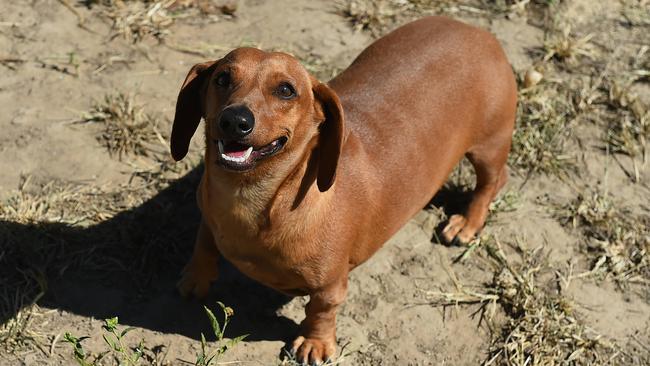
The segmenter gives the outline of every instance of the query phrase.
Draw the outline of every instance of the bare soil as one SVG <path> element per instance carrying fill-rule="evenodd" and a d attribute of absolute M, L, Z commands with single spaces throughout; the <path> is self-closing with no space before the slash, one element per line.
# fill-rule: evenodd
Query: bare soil
<path fill-rule="evenodd" d="M 158 121 L 162 140 L 168 136 L 178 90 L 188 69 L 195 63 L 218 57 L 241 44 L 293 52 L 325 80 L 333 70 L 344 68 L 374 37 L 369 30 L 355 30 L 333 1 L 240 0 L 234 16 L 181 10 L 161 42 L 151 35 L 136 43 L 114 33 L 110 21 L 100 15 L 101 4 L 49 0 L 0 2 L 0 197 L 5 210 L 0 219 L 0 253 L 3 332 L 0 359 L 2 365 L 73 365 L 72 347 L 61 340 L 64 332 L 92 337 L 82 342 L 86 351 L 97 354 L 107 349 L 102 338 L 102 319 L 118 315 L 121 325 L 135 327 L 126 338 L 134 347 L 143 338 L 149 353 L 159 359 L 148 364 L 194 364 L 200 348 L 200 333 L 210 334 L 202 303 L 214 309 L 217 300 L 235 309 L 225 336 L 250 335 L 219 360 L 243 364 L 278 365 L 282 346 L 297 333 L 306 298 L 287 298 L 249 280 L 225 263 L 224 273 L 204 302 L 182 300 L 174 290 L 179 272 L 190 254 L 198 219 L 193 193 L 200 175 L 201 133 L 194 137 L 189 163 L 173 165 L 162 141 L 151 141 L 151 155 L 112 155 L 101 141 L 102 123 L 82 122 L 86 113 L 107 94 L 126 93 Z M 461 209 L 472 186 L 471 172 L 466 166 L 452 175 L 450 183 L 370 260 L 351 274 L 348 297 L 338 316 L 338 345 L 345 351 L 344 365 L 478 365 L 494 356 L 490 351 L 509 315 L 498 306 L 489 323 L 483 317 L 481 304 L 442 307 L 430 305 L 429 291 L 455 291 L 454 279 L 480 292 L 495 273 L 481 247 L 462 261 L 454 262 L 467 248 L 443 246 L 436 238 L 436 230 L 449 214 Z M 571 301 L 575 320 L 617 347 L 610 358 L 596 363 L 645 364 L 650 358 L 650 295 L 648 278 L 622 283 L 609 274 L 576 276 L 594 269 L 594 258 L 586 248 L 591 239 L 583 230 L 565 225 L 554 212 L 586 192 L 605 191 L 633 217 L 646 217 L 650 209 L 650 171 L 645 160 L 609 152 L 603 140 L 607 127 L 589 112 L 571 126 L 571 135 L 564 147 L 576 168 L 563 175 L 537 173 L 529 175 L 514 165 L 503 195 L 514 197 L 511 209 L 496 209 L 482 235 L 498 239 L 513 264 L 522 262 L 522 251 L 537 249 L 548 263 L 539 279 L 540 288 L 553 292 L 558 277 L 571 279 L 562 285 L 562 295 Z M 583 72 L 593 64 L 610 64 L 609 75 L 624 75 L 637 60 L 639 70 L 650 69 L 650 62 L 634 59 L 648 42 L 649 22 L 631 22 L 626 15 L 626 1 L 562 1 L 554 11 L 570 23 L 577 38 L 589 35 L 596 54 L 578 58 L 579 68 L 551 60 L 553 73 L 543 66 L 544 82 L 561 84 L 582 79 L 587 87 L 600 77 L 597 72 Z M 527 9 L 501 11 L 494 2 L 446 2 L 441 12 L 492 31 L 502 43 L 519 78 L 540 62 L 550 25 L 548 12 L 535 0 Z M 647 77 L 635 79 L 630 88 L 646 106 L 650 103 L 650 85 Z M 413 17 L 398 14 L 386 21 L 387 30 Z M 60 187 L 71 197 L 51 203 Z M 31 199 L 38 203 L 22 206 L 22 213 L 7 213 Z M 114 364 L 108 356 L 103 364 Z"/>

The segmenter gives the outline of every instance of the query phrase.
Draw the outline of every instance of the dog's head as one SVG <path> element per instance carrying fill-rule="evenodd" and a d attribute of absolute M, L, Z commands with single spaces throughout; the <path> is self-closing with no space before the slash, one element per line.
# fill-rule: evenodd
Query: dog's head
<path fill-rule="evenodd" d="M 252 48 L 238 48 L 219 60 L 195 65 L 188 73 L 178 97 L 171 138 L 171 153 L 175 160 L 180 160 L 186 155 L 191 137 L 195 132 L 202 116 L 206 123 L 206 164 L 215 164 L 218 173 L 243 176 L 248 180 L 267 176 L 275 170 L 287 171 L 287 165 L 297 164 L 296 157 L 305 156 L 306 149 L 315 148 L 318 164 L 317 183 L 320 190 L 325 192 L 333 183 L 343 141 L 343 113 L 340 102 L 334 91 L 309 74 L 294 57 L 284 53 L 266 52 Z"/>

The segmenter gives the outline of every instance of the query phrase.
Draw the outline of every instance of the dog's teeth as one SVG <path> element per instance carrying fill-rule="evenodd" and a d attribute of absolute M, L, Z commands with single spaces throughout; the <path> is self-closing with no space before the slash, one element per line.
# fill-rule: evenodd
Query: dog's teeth
<path fill-rule="evenodd" d="M 218 140 L 218 146 L 219 152 L 223 157 L 224 155 L 224 151 L 223 144 L 222 140 Z"/>
<path fill-rule="evenodd" d="M 246 152 L 242 158 L 243 161 L 247 160 L 250 156 L 253 150 L 253 148 L 252 146 L 248 148 Z"/>
<path fill-rule="evenodd" d="M 228 161 L 230 161 L 240 163 L 246 161 L 244 160 L 247 160 L 242 157 L 232 157 L 225 154 L 221 154 L 222 158 Z"/>
<path fill-rule="evenodd" d="M 230 156 L 224 153 L 222 145 L 221 144 L 219 145 L 220 149 L 221 157 L 225 160 L 238 163 L 242 163 L 246 161 L 250 156 L 252 154 L 253 148 L 252 146 L 248 148 L 244 154 L 243 156 L 237 157 Z"/>

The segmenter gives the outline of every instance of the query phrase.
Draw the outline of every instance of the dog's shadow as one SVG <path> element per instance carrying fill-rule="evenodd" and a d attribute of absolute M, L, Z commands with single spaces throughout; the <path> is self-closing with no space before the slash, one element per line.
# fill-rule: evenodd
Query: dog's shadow
<path fill-rule="evenodd" d="M 425 209 L 434 207 L 442 210 L 447 218 L 448 218 L 455 214 L 462 214 L 464 213 L 472 198 L 472 189 L 464 185 L 447 182 L 434 196 L 425 207 Z M 443 240 L 442 232 L 449 220 L 441 220 L 435 228 L 433 236 L 431 239 L 433 243 L 437 242 L 444 245 L 452 245 Z"/>
<path fill-rule="evenodd" d="M 4 324 L 13 318 L 21 308 L 33 303 L 96 319 L 118 316 L 121 325 L 138 327 L 164 333 L 175 333 L 199 340 L 202 332 L 210 339 L 211 329 L 203 305 L 221 315 L 217 300 L 235 309 L 226 336 L 231 337 L 248 334 L 247 340 L 276 340 L 287 341 L 297 334 L 298 326 L 293 320 L 276 315 L 277 310 L 291 299 L 245 277 L 224 260 L 221 261 L 220 277 L 213 286 L 207 299 L 201 301 L 184 299 L 176 292 L 175 285 L 181 270 L 191 254 L 194 238 L 200 217 L 194 194 L 203 170 L 199 167 L 137 207 L 121 211 L 106 221 L 87 227 L 57 223 L 24 224 L 19 222 L 0 220 L 0 297 L 6 300 L 0 303 L 0 324 Z M 79 204 L 93 205 L 92 201 Z"/>
<path fill-rule="evenodd" d="M 87 227 L 54 222 L 27 223 L 18 216 L 14 221 L 0 220 L 0 299 L 0 324 L 6 324 L 24 307 L 34 303 L 95 319 L 106 319 L 117 315 L 122 325 L 139 327 L 162 333 L 173 333 L 196 339 L 203 333 L 210 338 L 210 326 L 203 305 L 220 314 L 216 301 L 220 301 L 234 309 L 235 313 L 230 322 L 226 336 L 231 337 L 248 334 L 247 340 L 275 340 L 287 342 L 298 333 L 298 324 L 293 320 L 277 315 L 277 310 L 290 301 L 288 297 L 263 286 L 241 274 L 225 260 L 221 260 L 220 277 L 212 287 L 208 298 L 201 301 L 179 297 L 175 287 L 181 270 L 190 256 L 200 216 L 196 206 L 195 193 L 203 168 L 198 167 L 137 207 L 122 210 L 105 221 Z M 463 210 L 471 196 L 465 187 L 448 184 L 439 191 L 429 204 L 443 209 L 448 216 Z M 98 202 L 80 202 L 90 213 Z M 438 233 L 445 223 L 439 223 Z M 118 202 L 117 207 L 129 205 Z"/>

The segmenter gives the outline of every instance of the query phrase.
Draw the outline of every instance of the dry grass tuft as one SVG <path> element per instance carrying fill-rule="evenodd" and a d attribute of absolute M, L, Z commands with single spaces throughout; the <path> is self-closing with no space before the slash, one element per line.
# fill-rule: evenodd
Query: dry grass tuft
<path fill-rule="evenodd" d="M 622 0 L 623 8 L 623 14 L 626 19 L 631 25 L 636 26 L 650 26 L 650 0 Z"/>
<path fill-rule="evenodd" d="M 584 195 L 581 194 L 568 204 L 557 206 L 555 214 L 562 224 L 575 230 L 579 230 L 584 235 L 587 251 L 591 254 L 592 268 L 591 272 L 613 278 L 620 285 L 624 287 L 631 283 L 650 285 L 650 216 L 636 216 L 629 210 L 618 208 L 610 195 L 606 193 L 592 192 Z"/>
<path fill-rule="evenodd" d="M 161 41 L 168 33 L 168 28 L 173 24 L 175 19 L 184 15 L 184 10 L 193 7 L 197 7 L 202 11 L 206 10 L 205 1 L 193 0 L 140 0 L 136 1 L 116 0 L 86 0 L 87 5 L 94 5 L 99 7 L 99 15 L 111 21 L 112 31 L 111 39 L 121 37 L 130 42 L 137 43 L 148 37 L 153 37 Z"/>
<path fill-rule="evenodd" d="M 13 317 L 4 321 L 0 327 L 0 345 L 8 354 L 18 354 L 23 350 L 27 349 L 32 345 L 40 345 L 41 341 L 41 337 L 30 329 L 30 326 L 37 314 L 38 306 L 27 303 L 19 302 L 13 305 L 19 309 Z M 15 300 L 22 301 L 26 299 L 12 299 L 12 297 L 2 297 L 7 301 Z M 3 308 L 8 305 L 5 303 L 1 305 Z M 3 359 L 0 355 L 0 361 Z"/>
<path fill-rule="evenodd" d="M 142 40 L 145 36 L 150 35 L 156 38 L 160 39 L 167 33 L 165 29 L 173 24 L 173 18 L 170 16 L 168 8 L 176 1 L 170 0 L 164 1 L 155 1 L 148 4 L 141 2 L 131 2 L 128 6 L 120 1 L 115 3 L 117 6 L 110 8 L 103 13 L 112 21 L 112 27 L 114 31 L 113 37 L 121 36 L 127 40 L 135 43 Z"/>
<path fill-rule="evenodd" d="M 150 35 L 158 39 L 162 39 L 167 33 L 167 28 L 173 24 L 173 18 L 169 9 L 177 2 L 174 0 L 154 0 L 134 1 L 112 0 L 96 0 L 89 3 L 93 5 L 99 5 L 99 15 L 106 18 L 111 22 L 112 32 L 111 39 L 118 37 L 122 37 L 128 41 L 136 43 Z"/>
<path fill-rule="evenodd" d="M 608 80 L 604 83 L 603 87 L 607 93 L 607 98 L 604 102 L 610 110 L 606 118 L 608 122 L 605 137 L 605 141 L 612 152 L 624 154 L 634 158 L 641 157 L 643 162 L 647 161 L 647 144 L 650 137 L 650 111 L 646 105 L 634 94 L 629 90 L 635 79 L 629 79 L 624 82 L 613 80 Z"/>
<path fill-rule="evenodd" d="M 531 13 L 533 19 L 544 18 L 543 14 L 551 10 L 555 10 L 561 0 L 467 0 L 463 1 L 441 0 L 338 0 L 337 5 L 339 13 L 350 21 L 354 29 L 368 31 L 375 37 L 379 37 L 399 25 L 424 16 L 446 14 L 450 15 L 465 14 L 471 17 L 482 16 L 492 16 L 503 13 L 524 12 Z"/>
<path fill-rule="evenodd" d="M 135 95 L 131 94 L 116 93 L 106 95 L 102 101 L 96 102 L 90 111 L 84 114 L 79 122 L 85 123 L 90 122 L 101 123 L 104 128 L 98 140 L 104 144 L 111 155 L 117 155 L 121 161 L 124 155 L 132 154 L 148 156 L 166 149 L 167 144 L 166 139 L 159 130 L 157 119 L 144 111 L 143 107 L 136 102 Z"/>
<path fill-rule="evenodd" d="M 340 14 L 350 21 L 354 29 L 369 31 L 374 37 L 378 37 L 386 33 L 399 23 L 404 23 L 408 20 L 417 18 L 443 11 L 452 2 L 448 0 L 381 0 L 377 1 L 371 0 L 341 0 L 336 3 Z"/>
<path fill-rule="evenodd" d="M 605 364 L 615 355 L 615 346 L 582 323 L 575 313 L 571 300 L 563 296 L 559 290 L 551 290 L 543 284 L 542 278 L 549 268 L 545 263 L 546 259 L 540 248 L 530 251 L 518 248 L 523 258 L 523 263 L 519 265 L 512 264 L 502 251 L 499 241 L 493 238 L 483 238 L 481 245 L 495 269 L 492 282 L 485 285 L 485 289 L 469 289 L 463 286 L 449 269 L 450 275 L 456 287 L 456 292 L 429 291 L 427 295 L 432 306 L 454 306 L 460 304 L 480 304 L 481 320 L 486 322 L 493 335 L 488 356 L 482 365 L 559 365 Z M 508 318 L 503 325 L 497 327 L 494 316 L 499 306 Z"/>
<path fill-rule="evenodd" d="M 572 135 L 572 126 L 578 115 L 578 110 L 574 101 L 574 90 L 568 88 L 561 84 L 543 82 L 531 88 L 520 90 L 516 124 L 513 139 L 512 152 L 510 156 L 510 166 L 521 173 L 530 175 L 538 173 L 555 175 L 562 177 L 575 168 L 573 156 L 567 154 L 566 146 Z"/>
<path fill-rule="evenodd" d="M 570 25 L 564 25 L 559 31 L 547 32 L 546 38 L 544 45 L 545 55 L 543 59 L 544 62 L 554 59 L 570 64 L 575 63 L 579 57 L 595 58 L 595 50 L 590 41 L 593 37 L 593 33 L 579 38 L 574 35 Z"/>
<path fill-rule="evenodd" d="M 17 192 L 6 200 L 0 208 L 0 218 L 9 219 L 13 222 L 19 224 L 50 223 L 59 223 L 83 226 L 100 221 L 124 208 L 123 205 L 115 205 L 115 201 L 99 201 L 106 205 L 94 206 L 89 211 L 88 199 L 101 195 L 102 191 L 97 187 L 75 185 L 57 181 L 49 182 L 41 185 L 34 182 L 28 177 L 21 184 Z"/>
<path fill-rule="evenodd" d="M 544 18 L 544 13 L 551 11 L 555 11 L 557 7 L 563 0 L 480 0 L 480 2 L 486 10 L 493 14 L 506 13 L 530 13 L 532 19 L 537 19 Z"/>
<path fill-rule="evenodd" d="M 364 30 L 369 31 L 374 37 L 378 37 L 383 34 L 390 25 L 394 23 L 401 4 L 396 1 L 378 1 L 356 0 L 351 0 L 339 3 L 339 10 L 344 17 L 349 20 L 355 30 L 359 31 Z"/>

